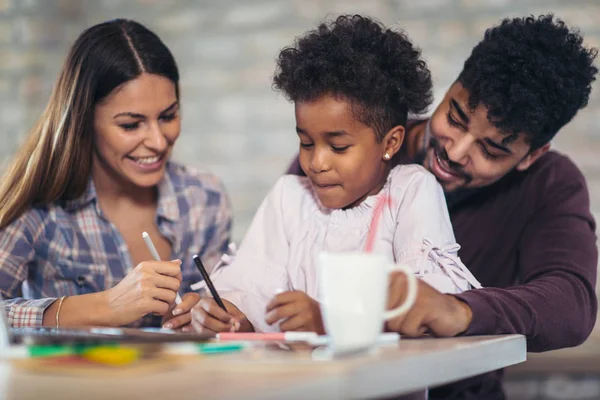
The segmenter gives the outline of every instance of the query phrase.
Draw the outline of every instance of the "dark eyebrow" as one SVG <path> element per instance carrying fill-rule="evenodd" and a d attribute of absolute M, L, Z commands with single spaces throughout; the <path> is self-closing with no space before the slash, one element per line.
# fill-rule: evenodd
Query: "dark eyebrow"
<path fill-rule="evenodd" d="M 468 116 L 464 111 L 456 100 L 452 99 L 450 101 L 453 107 L 456 111 L 464 123 L 469 124 L 470 120 Z"/>
<path fill-rule="evenodd" d="M 335 137 L 350 136 L 348 135 L 350 134 L 343 130 L 339 131 L 335 131 L 325 132 L 326 135 L 331 138 Z"/>
<path fill-rule="evenodd" d="M 512 152 L 509 148 L 495 142 L 488 138 L 485 138 L 484 140 L 487 144 L 496 149 L 503 151 L 503 152 L 508 154 L 512 154 Z"/>
<path fill-rule="evenodd" d="M 178 100 L 177 100 L 169 106 L 160 113 L 161 114 L 163 114 L 173 110 L 174 109 L 178 106 Z"/>
<path fill-rule="evenodd" d="M 325 135 L 329 137 L 329 138 L 336 137 L 346 136 L 350 136 L 350 134 L 343 130 L 339 130 L 341 131 L 333 131 L 325 132 Z M 299 135 L 300 134 L 308 135 L 308 133 L 303 129 L 297 126 L 296 127 L 296 131 Z"/>
<path fill-rule="evenodd" d="M 129 112 L 122 112 L 124 113 L 120 113 L 113 116 L 113 119 L 115 119 L 122 116 L 128 116 L 134 118 L 143 119 L 146 117 L 142 114 L 135 113 Z"/>
<path fill-rule="evenodd" d="M 146 118 L 146 116 L 142 114 L 135 113 L 129 112 L 125 112 L 114 115 L 113 118 L 114 119 L 121 116 L 128 116 L 134 118 L 142 119 Z M 161 115 L 165 113 L 173 110 L 178 105 L 178 101 L 176 101 L 170 105 L 162 111 L 160 113 Z"/>

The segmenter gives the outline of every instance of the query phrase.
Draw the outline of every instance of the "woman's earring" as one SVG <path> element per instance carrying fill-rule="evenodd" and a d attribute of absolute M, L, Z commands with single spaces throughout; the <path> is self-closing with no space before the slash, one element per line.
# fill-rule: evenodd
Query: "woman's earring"
<path fill-rule="evenodd" d="M 391 158 L 390 154 L 386 152 L 383 157 L 385 159 L 383 160 L 389 161 Z"/>

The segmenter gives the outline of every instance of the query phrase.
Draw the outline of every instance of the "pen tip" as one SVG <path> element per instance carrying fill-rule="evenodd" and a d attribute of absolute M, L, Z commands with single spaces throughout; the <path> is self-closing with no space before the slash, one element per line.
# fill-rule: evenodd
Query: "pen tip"
<path fill-rule="evenodd" d="M 148 233 L 144 231 L 142 234 L 143 237 L 149 237 Z"/>
<path fill-rule="evenodd" d="M 198 255 L 193 255 L 192 259 L 193 257 L 193 261 L 194 260 L 198 258 Z"/>

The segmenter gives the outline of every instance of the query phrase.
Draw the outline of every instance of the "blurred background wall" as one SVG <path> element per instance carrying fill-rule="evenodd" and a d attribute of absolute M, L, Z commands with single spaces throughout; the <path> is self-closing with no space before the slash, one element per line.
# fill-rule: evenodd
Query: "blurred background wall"
<path fill-rule="evenodd" d="M 392 27 L 403 28 L 420 47 L 433 73 L 437 103 L 459 72 L 472 47 L 480 40 L 485 29 L 507 17 L 553 12 L 568 23 L 581 29 L 588 45 L 600 46 L 600 0 L 305 0 L 0 0 L 0 160 L 6 160 L 15 150 L 43 108 L 69 46 L 84 28 L 105 20 L 120 17 L 136 19 L 157 33 L 172 50 L 181 70 L 183 132 L 176 147 L 175 158 L 186 164 L 210 169 L 224 180 L 231 196 L 235 213 L 235 240 L 241 239 L 260 201 L 277 178 L 286 168 L 297 147 L 292 106 L 283 98 L 271 90 L 271 80 L 278 51 L 307 29 L 313 28 L 325 18 L 331 18 L 341 13 L 360 13 L 374 17 Z M 594 214 L 600 220 L 600 88 L 596 86 L 589 104 L 556 138 L 555 147 L 571 156 L 583 170 L 589 182 Z"/>
<path fill-rule="evenodd" d="M 413 41 L 420 46 L 433 74 L 437 102 L 461 70 L 462 64 L 487 27 L 497 23 L 504 17 L 553 12 L 584 32 L 588 45 L 600 46 L 600 0 L 590 0 L 256 0 L 0 0 L 0 144 L 0 160 L 5 160 L 13 153 L 44 107 L 68 48 L 83 29 L 96 23 L 118 17 L 134 18 L 155 31 L 173 52 L 181 71 L 183 130 L 175 152 L 175 158 L 186 164 L 210 169 L 224 180 L 231 195 L 235 214 L 235 239 L 241 239 L 260 201 L 277 178 L 285 169 L 297 146 L 292 105 L 271 89 L 274 61 L 281 48 L 292 43 L 295 37 L 314 27 L 325 18 L 332 18 L 341 13 L 362 13 L 376 18 L 388 25 L 406 30 Z M 595 89 L 589 106 L 558 136 L 555 146 L 569 154 L 584 170 L 590 184 L 596 216 L 600 216 L 600 129 L 600 89 Z"/>

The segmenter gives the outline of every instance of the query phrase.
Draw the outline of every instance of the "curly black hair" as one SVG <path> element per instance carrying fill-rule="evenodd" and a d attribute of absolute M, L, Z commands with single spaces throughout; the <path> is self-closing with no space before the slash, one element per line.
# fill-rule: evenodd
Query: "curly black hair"
<path fill-rule="evenodd" d="M 480 103 L 488 109 L 488 121 L 506 135 L 503 144 L 512 143 L 521 133 L 533 150 L 543 146 L 551 140 L 562 127 L 572 119 L 579 110 L 587 105 L 592 85 L 598 70 L 593 64 L 598 52 L 595 48 L 587 48 L 582 45 L 583 39 L 578 31 L 569 29 L 562 20 L 554 18 L 552 14 L 502 20 L 501 24 L 487 30 L 482 41 L 474 48 L 457 80 L 469 93 L 469 107 L 473 112 Z"/>
<path fill-rule="evenodd" d="M 425 112 L 432 100 L 432 87 L 430 71 L 422 59 L 420 50 L 414 46 L 403 32 L 394 31 L 369 18 L 358 15 L 350 16 L 344 15 L 329 23 L 323 23 L 316 29 L 310 31 L 295 41 L 294 47 L 285 47 L 278 56 L 273 86 L 293 102 L 312 101 L 324 95 L 332 95 L 343 99 L 352 105 L 352 112 L 357 119 L 374 130 L 378 141 L 382 140 L 386 133 L 395 126 L 405 126 L 408 113 L 416 115 Z"/>

